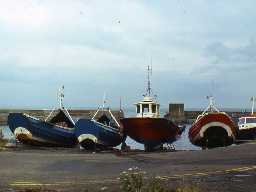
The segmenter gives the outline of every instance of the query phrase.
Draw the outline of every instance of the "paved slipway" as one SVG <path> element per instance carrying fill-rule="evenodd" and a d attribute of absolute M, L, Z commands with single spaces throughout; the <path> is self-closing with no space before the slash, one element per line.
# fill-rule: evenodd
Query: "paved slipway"
<path fill-rule="evenodd" d="M 87 153 L 74 149 L 28 149 L 22 148 L 0 151 L 0 186 L 2 191 L 11 190 L 21 190 L 27 188 L 39 187 L 43 189 L 56 189 L 59 191 L 83 191 L 88 188 L 91 191 L 99 191 L 102 189 L 108 189 L 105 191 L 118 191 L 119 183 L 118 179 L 120 172 L 126 170 L 131 167 L 138 167 L 152 176 L 158 176 L 164 180 L 169 186 L 188 185 L 196 185 L 204 191 L 235 191 L 256 191 L 256 143 L 249 143 L 240 145 L 201 151 L 185 151 L 153 153 L 135 152 L 124 153 L 116 152 Z"/>

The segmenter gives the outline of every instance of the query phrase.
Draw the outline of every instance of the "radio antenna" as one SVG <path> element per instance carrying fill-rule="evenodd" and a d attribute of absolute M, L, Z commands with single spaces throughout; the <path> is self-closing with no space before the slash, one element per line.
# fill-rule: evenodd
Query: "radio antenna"
<path fill-rule="evenodd" d="M 147 72 L 148 70 L 147 79 L 147 95 L 150 96 L 151 96 L 152 91 L 151 84 L 150 75 L 152 75 L 152 65 L 151 67 L 149 66 L 148 65 Z"/>

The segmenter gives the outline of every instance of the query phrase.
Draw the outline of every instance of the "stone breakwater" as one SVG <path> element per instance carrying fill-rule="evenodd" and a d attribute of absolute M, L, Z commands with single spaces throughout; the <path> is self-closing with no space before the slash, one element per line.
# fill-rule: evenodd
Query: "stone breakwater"
<path fill-rule="evenodd" d="M 50 114 L 51 110 L 33 109 L 28 109 L 30 110 L 24 109 L 3 109 L 1 110 L 0 111 L 0 126 L 3 126 L 7 125 L 7 120 L 9 113 L 25 113 L 31 116 L 32 116 L 36 117 L 40 119 L 44 119 Z M 83 118 L 92 118 L 96 111 L 96 109 L 68 109 L 68 110 L 70 114 L 74 119 Z M 114 116 L 118 119 L 119 119 L 125 116 L 124 115 L 123 111 L 117 110 L 113 110 L 112 112 Z"/>
<path fill-rule="evenodd" d="M 38 118 L 40 119 L 44 119 L 48 116 L 51 111 L 52 110 L 32 109 L 29 110 L 25 109 L 4 109 L 0 110 L 0 126 L 3 126 L 7 125 L 7 120 L 9 113 L 16 112 L 25 113 Z M 195 121 L 198 115 L 202 113 L 202 111 L 195 111 L 185 110 L 181 112 L 180 110 L 178 111 L 172 110 L 165 114 L 165 118 L 169 119 L 177 123 L 186 123 L 190 124 Z M 74 119 L 81 118 L 92 118 L 93 116 L 96 111 L 96 109 L 68 109 L 68 110 L 70 114 Z M 242 116 L 245 116 L 250 114 L 250 112 L 236 111 L 226 111 L 233 119 L 236 122 L 238 122 L 238 118 Z M 125 116 L 124 112 L 119 110 L 113 110 L 112 112 L 116 119 L 119 119 Z"/>
<path fill-rule="evenodd" d="M 185 104 L 183 103 L 170 103 L 169 106 L 169 110 L 167 114 L 165 114 L 165 118 L 166 118 L 173 121 L 177 123 L 185 123 L 190 124 L 194 122 L 198 116 L 198 115 L 202 114 L 203 110 L 201 109 L 185 109 Z M 247 116 L 251 113 L 250 110 L 246 109 L 238 108 L 225 108 L 221 109 L 221 108 L 218 110 L 226 112 L 230 117 L 232 117 L 235 122 L 238 122 L 238 119 L 242 116 Z"/>
<path fill-rule="evenodd" d="M 183 113 L 180 113 L 170 112 L 165 115 L 165 119 L 166 118 L 173 121 L 177 123 L 183 123 L 190 124 L 194 122 L 198 116 L 199 115 L 203 113 L 203 111 L 183 111 Z M 243 116 L 247 116 L 251 114 L 250 112 L 236 111 L 223 111 L 225 112 L 237 123 L 239 118 Z"/>

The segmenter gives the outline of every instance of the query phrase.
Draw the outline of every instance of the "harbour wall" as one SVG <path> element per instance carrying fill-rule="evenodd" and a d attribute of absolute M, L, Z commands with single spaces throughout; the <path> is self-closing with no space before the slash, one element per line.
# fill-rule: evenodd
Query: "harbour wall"
<path fill-rule="evenodd" d="M 197 116 L 203 112 L 202 110 L 188 110 L 184 109 L 184 104 L 178 104 L 174 103 L 176 104 L 170 104 L 169 107 L 169 111 L 164 117 L 175 122 L 176 123 L 183 123 L 190 124 L 194 122 L 196 120 Z M 40 119 L 44 119 L 50 114 L 51 110 L 32 109 L 26 110 L 28 109 L 4 109 L 0 110 L 0 125 L 3 126 L 7 125 L 7 120 L 9 113 L 25 113 L 31 116 L 32 116 L 36 117 Z M 68 110 L 70 114 L 74 119 L 83 118 L 92 118 L 96 111 L 96 109 L 68 109 Z M 232 117 L 235 122 L 238 122 L 238 118 L 242 116 L 245 116 L 250 114 L 250 112 L 241 111 L 237 111 L 223 110 L 227 113 Z M 119 119 L 125 116 L 124 111 L 114 110 L 112 112 L 116 119 Z"/>
<path fill-rule="evenodd" d="M 46 119 L 47 117 L 51 112 L 51 110 L 32 109 L 27 110 L 25 109 L 3 109 L 1 110 L 0 111 L 0 125 L 3 126 L 7 125 L 7 121 L 9 113 L 24 113 L 37 118 L 42 119 Z M 96 109 L 68 109 L 69 114 L 75 119 L 84 118 L 92 118 L 96 111 Z M 113 110 L 111 111 L 116 118 L 117 119 L 124 117 L 124 115 L 123 111 L 117 110 Z"/>
<path fill-rule="evenodd" d="M 176 123 L 185 123 L 190 124 L 194 122 L 198 116 L 199 115 L 203 113 L 203 111 L 201 110 L 186 110 L 183 103 L 170 103 L 169 106 L 169 112 L 164 117 L 175 122 Z M 235 122 L 237 123 L 240 117 L 250 115 L 251 113 L 244 110 L 238 110 L 224 109 L 220 111 L 222 111 L 226 112 L 234 121 Z"/>

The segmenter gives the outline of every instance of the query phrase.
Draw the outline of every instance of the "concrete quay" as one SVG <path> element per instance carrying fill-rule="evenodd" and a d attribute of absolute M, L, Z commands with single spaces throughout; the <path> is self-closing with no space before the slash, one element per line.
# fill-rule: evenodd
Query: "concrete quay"
<path fill-rule="evenodd" d="M 236 192 L 241 191 L 256 191 L 256 143 L 245 144 L 200 151 L 185 151 L 148 153 L 142 152 L 113 152 L 90 153 L 74 149 L 40 148 L 26 148 L 8 149 L 0 152 L 0 191 L 12 190 L 12 191 L 36 187 L 53 190 L 64 191 L 85 191 L 85 189 L 91 189 L 88 191 L 99 191 L 104 187 L 108 188 L 108 191 L 119 191 L 119 182 L 118 178 L 121 172 L 131 167 L 138 167 L 147 172 L 147 175 L 156 176 L 162 178 L 172 186 L 191 184 L 197 185 L 203 191 L 209 191 L 227 192 L 232 191 Z"/>

